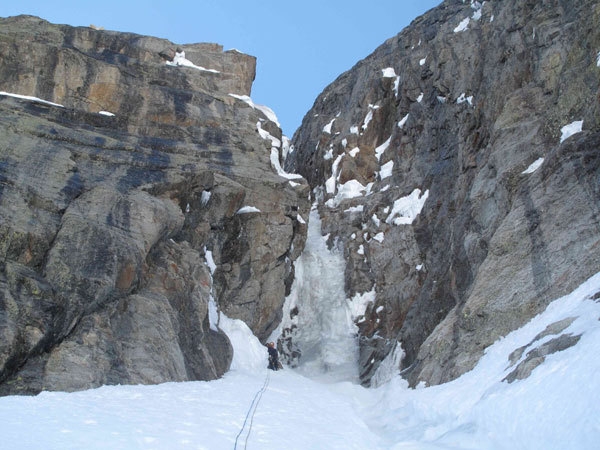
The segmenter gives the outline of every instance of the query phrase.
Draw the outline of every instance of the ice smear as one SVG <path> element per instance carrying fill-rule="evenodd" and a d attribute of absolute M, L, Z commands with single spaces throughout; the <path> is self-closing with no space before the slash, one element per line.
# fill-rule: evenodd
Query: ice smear
<path fill-rule="evenodd" d="M 394 163 L 393 160 L 391 160 L 381 166 L 381 169 L 379 173 L 380 177 L 381 181 L 382 180 L 391 176 L 392 175 Z"/>
<path fill-rule="evenodd" d="M 373 117 L 373 111 L 379 108 L 379 106 L 375 105 L 369 104 L 369 110 L 366 117 L 365 116 L 364 122 L 361 129 L 365 130 L 368 128 L 368 124 L 369 124 Z"/>
<path fill-rule="evenodd" d="M 583 120 L 579 121 L 575 121 L 569 124 L 562 127 L 561 130 L 561 134 L 560 143 L 561 143 L 568 138 L 573 135 L 582 131 L 583 121 Z"/>
<path fill-rule="evenodd" d="M 210 191 L 203 190 L 201 194 L 201 204 L 203 207 L 207 205 L 210 200 L 211 196 L 212 195 Z"/>
<path fill-rule="evenodd" d="M 394 85 L 393 89 L 395 93 L 395 96 L 397 99 L 399 92 L 400 76 L 398 76 L 395 78 Z"/>
<path fill-rule="evenodd" d="M 384 78 L 394 78 L 397 76 L 394 69 L 395 68 L 389 67 L 381 70 Z"/>
<path fill-rule="evenodd" d="M 291 143 L 288 137 L 284 135 L 282 135 L 282 158 L 284 162 L 290 154 L 294 152 L 294 147 Z"/>
<path fill-rule="evenodd" d="M 407 121 L 409 116 L 409 114 L 406 114 L 398 123 L 398 127 L 401 128 L 403 128 Z"/>
<path fill-rule="evenodd" d="M 472 1 L 471 3 L 471 7 L 474 11 L 473 15 L 472 16 L 473 20 L 476 21 L 480 20 L 480 19 L 482 15 L 482 11 L 483 5 L 485 2 L 482 3 L 478 1 Z"/>
<path fill-rule="evenodd" d="M 208 307 L 209 326 L 212 331 L 218 332 L 219 318 L 219 314 L 216 302 L 211 294 L 209 298 Z"/>
<path fill-rule="evenodd" d="M 366 130 L 370 121 L 372 120 L 373 114 L 372 110 L 370 109 L 366 116 L 363 124 L 362 127 L 363 130 Z"/>
<path fill-rule="evenodd" d="M 337 182 L 337 173 L 338 167 L 343 157 L 343 154 L 337 156 L 332 166 L 332 175 L 326 180 L 325 185 L 326 191 L 329 195 L 335 193 L 336 186 Z"/>
<path fill-rule="evenodd" d="M 31 101 L 51 106 L 61 107 L 64 108 L 64 105 L 56 103 L 41 99 L 36 97 L 23 95 L 1 91 L 0 90 L 0 95 L 12 97 Z"/>
<path fill-rule="evenodd" d="M 279 158 L 279 150 L 275 147 L 271 148 L 270 158 L 271 164 L 274 169 L 278 175 L 289 180 L 300 179 L 304 178 L 299 174 L 287 173 L 281 166 Z"/>
<path fill-rule="evenodd" d="M 212 255 L 212 251 L 208 250 L 204 247 L 205 253 L 205 257 L 206 263 L 210 271 L 211 275 L 214 274 L 215 271 L 217 267 Z"/>
<path fill-rule="evenodd" d="M 345 208 L 344 213 L 351 213 L 349 214 L 363 212 L 364 208 L 364 206 L 362 205 L 357 205 L 359 206 L 354 206 L 346 209 Z"/>
<path fill-rule="evenodd" d="M 470 18 L 468 17 L 464 19 L 459 23 L 459 25 L 453 30 L 455 34 L 456 33 L 462 32 L 468 29 L 469 21 L 470 23 Z"/>
<path fill-rule="evenodd" d="M 371 386 L 374 388 L 380 387 L 389 382 L 398 376 L 400 372 L 400 364 L 405 354 L 401 347 L 400 343 L 396 342 L 392 351 L 388 355 L 380 364 L 371 380 Z"/>
<path fill-rule="evenodd" d="M 280 124 L 276 115 L 274 111 L 270 108 L 264 105 L 255 104 L 250 96 L 244 95 L 239 95 L 230 93 L 229 96 L 233 97 L 242 101 L 246 103 L 254 109 L 261 111 L 267 118 L 269 120 L 274 123 L 280 128 Z"/>
<path fill-rule="evenodd" d="M 256 213 L 254 212 L 258 213 L 262 212 L 257 208 L 253 206 L 245 206 L 241 208 L 235 213 L 237 214 Z"/>
<path fill-rule="evenodd" d="M 473 104 L 473 96 L 469 96 L 467 97 L 465 93 L 463 93 L 457 98 L 456 102 L 457 104 L 461 104 L 466 102 L 470 105 L 472 106 Z"/>
<path fill-rule="evenodd" d="M 172 61 L 167 61 L 166 64 L 172 66 L 181 66 L 190 67 L 198 70 L 203 71 L 214 73 L 220 73 L 219 71 L 212 69 L 207 69 L 203 67 L 196 65 L 189 60 L 185 56 L 185 51 L 180 52 L 176 52 L 175 56 Z"/>
<path fill-rule="evenodd" d="M 217 305 L 211 292 L 209 295 L 208 310 L 209 325 L 211 330 L 217 332 L 218 330 L 219 318 L 219 314 Z M 212 283 L 213 276 L 217 267 L 215 263 L 213 258 L 212 251 L 208 250 L 204 246 L 205 260 L 206 264 L 209 268 L 211 281 L 211 287 Z M 212 292 L 212 286 L 211 289 Z"/>
<path fill-rule="evenodd" d="M 373 290 L 363 293 L 358 293 L 354 295 L 350 301 L 350 311 L 352 319 L 355 320 L 359 319 L 364 316 L 367 308 L 370 304 L 374 304 L 376 298 L 376 294 L 375 290 Z"/>
<path fill-rule="evenodd" d="M 544 160 L 544 158 L 539 158 L 530 165 L 527 169 L 522 172 L 522 174 L 530 174 L 534 172 L 543 164 Z"/>
<path fill-rule="evenodd" d="M 387 149 L 389 146 L 391 142 L 391 135 L 386 141 L 375 149 L 375 153 L 378 160 L 380 160 L 382 155 Z"/>
<path fill-rule="evenodd" d="M 281 141 L 275 137 L 271 135 L 268 131 L 263 129 L 260 120 L 256 125 L 257 130 L 259 134 L 263 139 L 271 141 L 271 148 L 270 157 L 271 165 L 278 175 L 289 180 L 298 179 L 304 178 L 298 174 L 293 174 L 285 172 L 281 165 L 279 153 L 279 148 L 281 145 Z"/>
<path fill-rule="evenodd" d="M 331 134 L 331 130 L 334 122 L 336 119 L 334 118 L 327 124 L 323 127 L 323 132 L 329 134 Z"/>
<path fill-rule="evenodd" d="M 398 95 L 400 79 L 400 78 L 401 77 L 396 74 L 394 69 L 390 67 L 384 69 L 382 69 L 383 77 L 386 78 L 395 78 L 394 85 L 393 89 L 397 98 Z"/>
<path fill-rule="evenodd" d="M 260 121 L 255 125 L 259 134 L 263 139 L 270 140 L 273 147 L 281 148 L 281 141 L 277 138 L 273 136 L 266 130 L 262 128 L 262 125 Z"/>
<path fill-rule="evenodd" d="M 376 227 L 379 227 L 381 222 L 376 214 L 373 214 L 371 218 Z"/>

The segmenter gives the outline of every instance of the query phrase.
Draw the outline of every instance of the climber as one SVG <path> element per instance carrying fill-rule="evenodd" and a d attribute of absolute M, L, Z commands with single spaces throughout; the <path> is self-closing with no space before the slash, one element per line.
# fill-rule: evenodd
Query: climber
<path fill-rule="evenodd" d="M 276 350 L 275 345 L 273 342 L 269 342 L 268 344 L 267 342 L 267 346 L 269 357 L 269 363 L 268 368 L 272 370 L 278 370 L 281 366 L 279 362 L 278 353 L 277 348 Z"/>

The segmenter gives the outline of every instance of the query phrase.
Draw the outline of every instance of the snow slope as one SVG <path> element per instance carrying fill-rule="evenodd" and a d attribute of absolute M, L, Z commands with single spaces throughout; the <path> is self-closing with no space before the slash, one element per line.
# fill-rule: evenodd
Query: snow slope
<path fill-rule="evenodd" d="M 600 302 L 592 299 L 600 290 L 600 274 L 597 274 L 572 293 L 552 303 L 545 312 L 536 317 L 522 328 L 513 332 L 490 347 L 475 368 L 455 381 L 443 385 L 413 390 L 407 389 L 404 381 L 398 378 L 376 391 L 376 404 L 384 413 L 373 413 L 373 409 L 364 411 L 372 428 L 387 438 L 388 448 L 401 449 L 599 449 L 600 437 L 600 370 Z M 548 356 L 543 364 L 534 370 L 529 378 L 509 383 L 503 380 L 515 367 L 509 367 L 509 355 L 515 350 L 530 343 L 550 325 L 567 318 L 575 319 L 561 334 L 582 335 L 576 346 Z M 550 334 L 529 346 L 521 359 L 531 350 L 556 337 Z"/>
<path fill-rule="evenodd" d="M 349 381 L 340 381 L 345 373 L 350 380 L 355 377 L 343 362 L 356 356 L 333 355 L 312 346 L 320 337 L 329 343 L 335 335 L 345 343 L 335 351 L 354 353 L 346 308 L 354 301 L 336 297 L 322 304 L 346 310 L 339 321 L 325 320 L 302 338 L 310 348 L 310 360 L 296 371 L 288 369 L 274 373 L 266 369 L 266 351 L 242 321 L 229 319 L 221 314 L 218 324 L 230 337 L 234 350 L 232 370 L 219 380 L 208 382 L 169 383 L 153 386 L 111 386 L 75 393 L 46 392 L 34 397 L 0 397 L 0 447 L 10 449 L 243 449 L 420 449 L 558 449 L 596 450 L 600 442 L 600 297 L 600 272 L 570 294 L 553 302 L 544 312 L 490 347 L 474 370 L 445 385 L 409 389 L 393 364 L 378 378 L 392 380 L 375 389 L 365 389 Z M 312 232 L 307 261 L 318 262 L 319 271 L 309 271 L 310 263 L 304 266 L 310 281 L 303 284 L 305 289 L 311 288 L 313 296 L 333 296 L 335 272 L 341 270 L 335 255 L 330 252 L 319 233 Z M 527 378 L 509 383 L 503 380 L 529 352 L 543 346 L 559 335 L 581 336 L 575 346 L 549 355 Z M 522 355 L 511 368 L 508 356 L 523 346 Z M 549 334 L 547 327 L 565 319 L 564 329 Z M 335 312 L 319 309 L 326 319 L 335 317 Z M 334 369 L 335 376 L 323 376 L 327 367 Z M 323 278 L 322 283 L 314 282 L 318 272 Z"/>
<path fill-rule="evenodd" d="M 232 371 L 222 379 L 210 382 L 170 383 L 153 386 L 113 386 L 75 393 L 43 393 L 35 397 L 9 397 L 1 400 L 0 409 L 3 449 L 73 449 L 233 449 L 249 408 L 256 393 L 261 387 L 267 374 L 266 369 L 262 374 Z M 376 437 L 353 411 L 349 401 L 329 391 L 326 386 L 320 385 L 290 371 L 271 372 L 269 383 L 256 411 L 247 447 L 258 449 L 312 449 L 316 448 L 359 449 L 370 448 Z M 239 436 L 237 448 L 245 448 L 247 432 Z"/>

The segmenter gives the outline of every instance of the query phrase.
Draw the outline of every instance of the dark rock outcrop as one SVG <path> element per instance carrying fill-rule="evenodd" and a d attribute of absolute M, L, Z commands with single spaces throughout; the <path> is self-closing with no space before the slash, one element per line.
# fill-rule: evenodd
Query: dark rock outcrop
<path fill-rule="evenodd" d="M 539 313 L 550 301 L 566 293 L 600 269 L 600 5 L 592 0 L 488 1 L 483 3 L 447 0 L 417 20 L 323 90 L 292 140 L 296 151 L 287 159 L 287 168 L 304 176 L 318 195 L 323 234 L 330 233 L 330 241 L 343 247 L 346 258 L 346 297 L 374 290 L 377 296 L 360 323 L 361 379 L 367 385 L 383 357 L 400 344 L 405 354 L 401 368 L 413 386 L 422 381 L 433 384 L 449 381 L 472 368 L 487 346 Z M 580 131 L 563 140 L 563 126 L 565 130 Z M 351 187 L 362 195 L 346 195 Z"/>
<path fill-rule="evenodd" d="M 214 379 L 228 370 L 232 355 L 230 343 L 209 312 L 213 296 L 219 309 L 231 317 L 243 319 L 260 338 L 265 339 L 278 323 L 286 290 L 293 275 L 293 262 L 303 248 L 307 225 L 297 218 L 308 215 L 308 185 L 299 179 L 292 183 L 272 166 L 271 154 L 282 137 L 279 127 L 241 97 L 249 94 L 255 71 L 255 58 L 235 51 L 224 52 L 215 44 L 176 45 L 164 40 L 130 34 L 53 25 L 38 18 L 23 16 L 0 20 L 0 158 L 0 393 L 31 393 L 46 389 L 73 390 L 114 383 L 154 383 L 166 381 Z M 7 93 L 31 96 L 42 100 L 17 98 Z"/>
<path fill-rule="evenodd" d="M 508 374 L 505 378 L 509 383 L 526 378 L 532 373 L 533 369 L 543 363 L 548 355 L 565 350 L 575 345 L 579 342 L 581 335 L 573 335 L 569 333 L 565 333 L 551 339 L 542 343 L 538 343 L 546 336 L 557 335 L 571 325 L 576 318 L 570 317 L 549 325 L 542 333 L 539 333 L 528 345 L 518 348 L 509 355 L 510 367 L 512 367 L 519 362 L 515 369 Z M 523 360 L 521 360 L 524 352 L 530 348 Z"/>

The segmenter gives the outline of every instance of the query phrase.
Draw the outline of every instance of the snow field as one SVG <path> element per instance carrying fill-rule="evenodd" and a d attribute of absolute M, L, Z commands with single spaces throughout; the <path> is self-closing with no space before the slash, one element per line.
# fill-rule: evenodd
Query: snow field
<path fill-rule="evenodd" d="M 171 383 L 153 386 L 109 386 L 77 393 L 43 393 L 35 397 L 5 397 L 0 403 L 1 427 L 5 448 L 62 450 L 77 449 L 218 449 L 232 449 L 256 392 L 262 387 L 268 369 L 263 369 L 262 373 L 233 371 L 218 381 L 207 382 Z M 354 412 L 349 402 L 342 397 L 331 392 L 326 387 L 292 372 L 284 371 L 270 373 L 269 383 L 254 416 L 247 448 L 264 449 L 314 449 L 319 448 L 342 449 L 368 449 L 377 438 Z M 246 435 L 242 434 L 237 448 L 244 448 Z"/>
<path fill-rule="evenodd" d="M 424 449 L 594 449 L 600 441 L 600 361 L 597 356 L 600 349 L 600 303 L 589 299 L 600 290 L 599 273 L 569 295 L 555 301 L 542 313 L 522 328 L 513 332 L 490 347 L 475 368 L 458 379 L 443 385 L 412 390 L 398 377 L 377 390 L 374 403 L 388 414 L 377 414 L 368 409 L 370 427 L 388 439 L 388 449 Z M 577 318 L 563 333 L 582 334 L 579 344 L 546 357 L 546 361 L 532 372 L 531 377 L 510 383 L 501 380 L 516 367 L 509 367 L 509 355 L 516 349 L 528 344 L 549 325 L 569 317 Z M 524 353 L 555 337 L 550 335 L 533 344 Z"/>
<path fill-rule="evenodd" d="M 111 386 L 75 393 L 45 392 L 33 397 L 0 397 L 0 428 L 5 448 L 18 449 L 232 449 L 254 398 L 269 374 L 269 383 L 253 417 L 248 442 L 245 433 L 237 448 L 280 449 L 512 449 L 596 449 L 600 438 L 600 302 L 593 299 L 600 290 L 600 273 L 568 295 L 555 301 L 541 314 L 490 347 L 474 369 L 454 381 L 438 386 L 410 389 L 390 365 L 391 381 L 376 389 L 366 389 L 347 381 L 335 381 L 319 368 L 312 373 L 326 383 L 313 380 L 288 369 L 277 372 L 266 371 L 266 351 L 243 323 L 221 315 L 219 325 L 229 334 L 235 353 L 232 370 L 221 379 L 209 382 L 168 383 L 152 386 Z M 501 380 L 515 367 L 509 367 L 508 356 L 517 348 L 529 346 L 523 354 L 557 336 L 552 334 L 533 342 L 548 326 L 567 317 L 575 319 L 562 333 L 582 335 L 577 345 L 551 355 L 525 379 L 509 383 Z"/>

